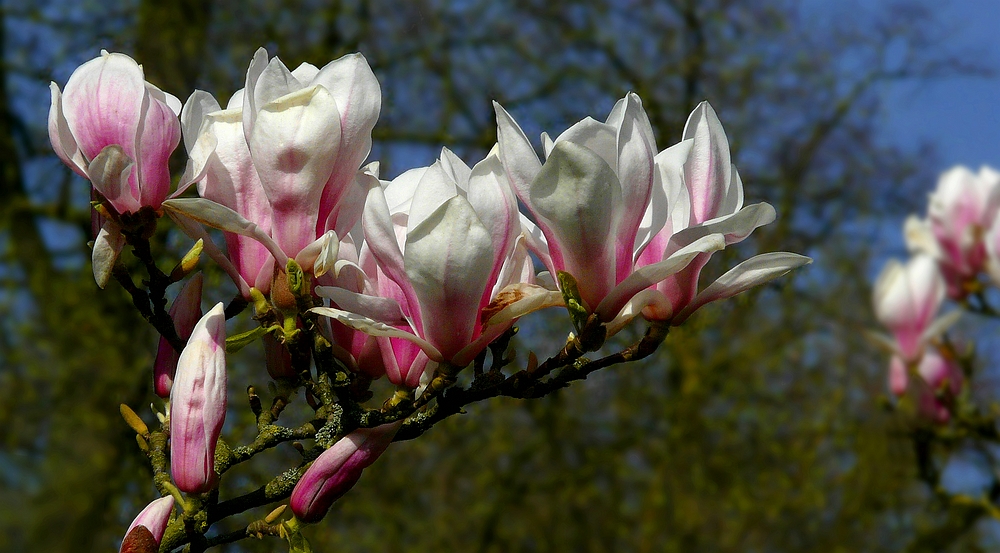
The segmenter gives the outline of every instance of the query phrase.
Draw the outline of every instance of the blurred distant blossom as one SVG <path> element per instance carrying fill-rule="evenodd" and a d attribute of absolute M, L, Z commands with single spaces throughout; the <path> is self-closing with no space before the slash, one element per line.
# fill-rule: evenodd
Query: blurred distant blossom
<path fill-rule="evenodd" d="M 895 339 L 896 349 L 903 359 L 909 362 L 918 360 L 926 343 L 944 330 L 952 318 L 936 319 L 945 296 L 946 284 L 934 260 L 928 255 L 918 255 L 904 264 L 896 260 L 890 260 L 883 269 L 874 286 L 873 300 L 876 317 L 888 329 Z"/>
<path fill-rule="evenodd" d="M 953 348 L 942 341 L 941 336 L 956 320 L 961 311 L 956 310 L 942 316 L 938 315 L 946 295 L 947 285 L 937 263 L 931 256 L 922 253 L 916 255 L 904 264 L 891 259 L 883 269 L 874 286 L 873 299 L 876 318 L 889 330 L 893 338 L 884 342 L 891 353 L 888 378 L 890 392 L 898 398 L 911 393 L 916 401 L 918 413 L 934 423 L 946 423 L 950 418 L 950 399 L 958 395 L 963 384 L 963 376 Z"/>
<path fill-rule="evenodd" d="M 988 245 L 984 238 L 991 229 L 995 231 L 994 227 L 1000 205 L 1000 173 L 984 165 L 977 174 L 964 167 L 959 166 L 951 169 L 940 176 L 936 190 L 930 194 L 926 220 L 912 215 L 906 222 L 905 235 L 910 251 L 925 253 L 937 259 L 948 286 L 948 297 L 959 301 L 970 293 L 979 290 L 977 277 L 986 267 L 988 256 Z M 996 250 L 995 242 L 989 249 Z"/>

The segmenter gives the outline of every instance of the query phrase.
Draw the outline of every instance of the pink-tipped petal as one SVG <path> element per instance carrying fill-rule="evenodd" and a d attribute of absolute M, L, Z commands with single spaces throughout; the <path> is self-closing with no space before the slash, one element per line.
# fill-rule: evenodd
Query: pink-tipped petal
<path fill-rule="evenodd" d="M 82 153 L 79 149 L 63 113 L 61 92 L 57 84 L 53 82 L 50 84 L 51 102 L 48 120 L 48 129 L 50 142 L 57 156 L 78 175 L 86 177 L 87 162 Z"/>
<path fill-rule="evenodd" d="M 684 168 L 685 181 L 691 195 L 693 222 L 700 223 L 714 218 L 720 215 L 722 206 L 731 192 L 732 170 L 728 140 L 715 112 L 707 102 L 702 102 L 691 114 L 685 127 L 683 139 L 693 139 L 692 148 Z"/>
<path fill-rule="evenodd" d="M 250 149 L 260 180 L 273 211 L 272 236 L 287 254 L 293 256 L 314 239 L 323 187 L 333 171 L 340 142 L 329 138 L 340 134 L 340 119 L 335 100 L 323 87 L 314 86 L 281 97 L 259 108 L 249 142 Z"/>
<path fill-rule="evenodd" d="M 455 196 L 409 233 L 404 254 L 406 274 L 419 301 L 422 321 L 434 321 L 422 330 L 426 339 L 436 345 L 446 360 L 472 340 L 479 313 L 480 301 L 487 285 L 493 263 L 493 253 L 490 234 L 479 220 L 468 201 L 460 196 Z"/>
<path fill-rule="evenodd" d="M 616 169 L 622 189 L 622 205 L 621 216 L 615 236 L 616 248 L 616 282 L 622 282 L 632 269 L 635 244 L 638 231 L 653 191 L 655 142 L 639 98 L 634 94 L 629 94 L 625 99 L 621 125 L 618 129 L 617 142 Z"/>
<path fill-rule="evenodd" d="M 711 234 L 700 238 L 675 252 L 664 260 L 637 269 L 613 289 L 596 308 L 595 312 L 601 320 L 606 322 L 614 319 L 629 300 L 641 290 L 654 286 L 661 281 L 681 270 L 694 260 L 700 254 L 722 250 L 725 246 L 724 236 L 720 234 Z"/>
<path fill-rule="evenodd" d="M 63 92 L 63 113 L 81 151 L 87 159 L 94 159 L 106 146 L 118 144 L 130 158 L 135 158 L 136 135 L 141 123 L 143 102 L 146 96 L 146 87 L 140 66 L 131 58 L 124 54 L 104 54 L 81 65 L 71 76 Z"/>
<path fill-rule="evenodd" d="M 727 272 L 699 294 L 696 298 L 673 319 L 674 324 L 680 324 L 696 310 L 709 302 L 727 298 L 765 283 L 794 269 L 811 263 L 812 259 L 801 255 L 787 252 L 772 252 L 755 256 L 741 263 Z"/>
<path fill-rule="evenodd" d="M 215 451 L 226 413 L 227 400 L 226 387 L 227 382 L 225 345 L 226 337 L 224 307 L 220 302 L 197 322 L 180 357 L 170 396 L 170 465 L 172 478 L 178 489 L 187 493 L 204 493 L 216 486 L 217 478 L 214 468 Z"/>

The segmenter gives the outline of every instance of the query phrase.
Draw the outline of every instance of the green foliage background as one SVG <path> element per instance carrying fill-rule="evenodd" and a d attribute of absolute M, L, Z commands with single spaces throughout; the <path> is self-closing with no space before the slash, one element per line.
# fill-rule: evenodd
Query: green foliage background
<path fill-rule="evenodd" d="M 495 143 L 492 98 L 504 104 L 532 135 L 559 131 L 587 114 L 601 119 L 626 91 L 640 93 L 662 149 L 678 140 L 688 112 L 703 99 L 711 100 L 727 130 L 750 201 L 771 201 L 780 219 L 737 250 L 720 254 L 706 272 L 716 275 L 754 251 L 788 250 L 815 256 L 817 263 L 773 285 L 703 311 L 671 335 L 658 353 L 640 364 L 612 368 L 557 394 L 536 401 L 491 400 L 445 422 L 418 440 L 396 444 L 308 535 L 316 551 L 399 552 L 448 551 L 747 551 L 774 552 L 939 550 L 920 538 L 933 531 L 956 552 L 988 547 L 997 532 L 971 516 L 955 521 L 933 506 L 916 478 L 911 446 L 896 418 L 880 409 L 885 358 L 863 339 L 861 329 L 875 327 L 868 309 L 872 221 L 917 207 L 939 167 L 930 151 L 909 152 L 873 139 L 881 85 L 895 79 L 932 79 L 983 70 L 948 49 L 927 5 L 913 0 L 855 13 L 849 6 L 822 20 L 790 0 L 547 1 L 543 0 L 370 2 L 305 0 L 78 2 L 5 2 L 0 135 L 0 321 L 0 549 L 7 551 L 104 551 L 115 547 L 129 521 L 154 495 L 148 470 L 116 406 L 125 402 L 150 419 L 153 334 L 117 284 L 98 292 L 89 271 L 87 184 L 64 169 L 46 146 L 47 81 L 63 84 L 74 67 L 105 49 L 130 53 L 144 66 L 148 80 L 183 99 L 195 88 L 207 89 L 224 101 L 241 83 L 252 52 L 262 44 L 292 67 L 305 60 L 320 66 L 353 50 L 365 53 L 384 89 L 372 158 L 383 162 L 383 177 L 433 160 L 442 144 L 474 163 Z M 263 389 L 266 377 L 252 349 L 233 363 L 229 440 L 237 441 L 250 413 L 238 399 L 249 382 Z M 569 329 L 565 315 L 553 311 L 522 323 L 520 349 L 553 354 Z M 241 469 L 227 491 L 250 490 L 295 460 L 291 447 Z M 165 231 L 164 268 L 184 252 L 187 239 Z M 233 296 L 224 278 L 208 269 L 212 302 Z M 226 546 L 224 551 L 281 551 L 274 539 Z"/>

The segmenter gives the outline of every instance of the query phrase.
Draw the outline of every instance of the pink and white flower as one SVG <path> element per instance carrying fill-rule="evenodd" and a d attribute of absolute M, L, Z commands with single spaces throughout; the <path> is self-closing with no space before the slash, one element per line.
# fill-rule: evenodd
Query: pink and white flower
<path fill-rule="evenodd" d="M 937 336 L 954 321 L 954 316 L 936 317 L 946 292 L 946 284 L 934 259 L 927 255 L 916 255 L 904 265 L 896 260 L 890 260 L 883 269 L 875 283 L 873 294 L 873 301 L 876 318 L 888 329 L 895 339 L 895 349 L 904 361 L 911 363 L 919 359 L 929 341 Z"/>
<path fill-rule="evenodd" d="M 392 383 L 416 388 L 423 374 L 442 362 L 463 368 L 510 324 L 487 325 L 481 314 L 506 285 L 533 279 L 528 252 L 521 242 L 516 199 L 503 183 L 502 167 L 495 151 L 471 169 L 447 149 L 443 151 L 440 160 L 430 167 L 410 170 L 392 181 L 370 188 L 363 218 L 365 241 L 361 252 L 360 267 L 371 282 L 368 293 L 357 293 L 341 288 L 321 288 L 319 293 L 330 298 L 339 308 L 317 308 L 313 311 L 333 318 L 350 327 L 379 337 L 387 376 Z"/>
<path fill-rule="evenodd" d="M 73 72 L 63 92 L 54 82 L 50 84 L 51 100 L 48 124 L 50 142 L 57 156 L 76 173 L 90 180 L 93 186 L 118 214 L 133 213 L 144 207 L 158 209 L 168 196 L 171 181 L 167 161 L 179 142 L 181 133 L 177 115 L 181 107 L 179 100 L 145 81 L 141 66 L 127 55 L 102 51 L 101 56 L 83 64 Z M 111 220 L 102 221 L 95 235 L 92 262 L 96 282 L 101 289 L 106 285 L 125 240 L 117 223 Z"/>
<path fill-rule="evenodd" d="M 380 111 L 381 99 L 379 84 L 362 54 L 351 54 L 329 63 L 321 69 L 304 63 L 290 72 L 277 57 L 270 60 L 261 48 L 255 55 L 248 71 L 243 103 L 243 126 L 249 150 L 273 214 L 272 236 L 289 256 L 294 256 L 329 229 L 345 233 L 350 227 L 335 229 L 341 207 L 340 200 L 346 195 L 371 147 L 371 132 Z"/>
<path fill-rule="evenodd" d="M 78 174 L 91 180 L 94 186 L 119 213 L 135 212 L 145 205 L 157 210 L 168 194 L 171 182 L 167 160 L 178 144 L 181 136 L 178 116 L 181 106 L 177 98 L 163 92 L 144 80 L 143 68 L 127 55 L 102 51 L 101 56 L 85 63 L 74 71 L 62 92 L 54 82 L 50 85 L 52 100 L 48 124 L 50 140 L 57 155 Z"/>
<path fill-rule="evenodd" d="M 235 93 L 224 111 L 210 94 L 197 90 L 185 105 L 182 115 L 186 144 L 191 160 L 184 179 L 198 181 L 201 197 L 227 209 L 192 199 L 168 201 L 169 212 L 189 234 L 200 235 L 190 219 L 227 231 L 228 261 L 206 242 L 206 249 L 232 276 L 246 297 L 251 285 L 266 293 L 276 272 L 282 271 L 288 258 L 294 258 L 305 271 L 321 274 L 337 258 L 338 236 L 346 234 L 361 216 L 366 178 L 359 168 L 371 149 L 371 131 L 380 110 L 380 92 L 377 80 L 361 54 L 351 54 L 319 68 L 305 63 L 291 72 L 276 58 L 270 59 L 262 48 L 254 56 L 247 74 L 246 88 Z"/>
<path fill-rule="evenodd" d="M 213 488 L 217 481 L 214 464 L 216 446 L 224 422 L 227 404 L 226 341 L 225 319 L 223 303 L 219 303 L 198 321 L 180 357 L 170 395 L 170 465 L 172 478 L 178 489 L 188 493 L 204 493 Z"/>
<path fill-rule="evenodd" d="M 636 273 L 643 273 L 645 267 L 658 263 L 703 236 L 721 233 L 727 246 L 739 243 L 757 228 L 773 221 L 776 215 L 773 207 L 763 202 L 743 207 L 744 190 L 736 166 L 731 162 L 727 137 L 715 112 L 707 102 L 702 102 L 689 117 L 680 143 L 658 155 L 656 161 L 656 184 L 641 226 L 637 249 Z M 638 296 L 627 306 L 627 312 L 643 306 L 643 315 L 650 320 L 664 320 L 676 325 L 682 323 L 697 309 L 710 302 L 727 298 L 776 278 L 811 261 L 808 257 L 788 252 L 773 252 L 757 255 L 737 265 L 704 289 L 699 292 L 699 274 L 714 252 L 706 251 L 697 255 L 686 267 L 655 283 L 654 287 Z"/>
<path fill-rule="evenodd" d="M 704 103 L 690 116 L 682 142 L 657 154 L 650 124 L 636 94 L 630 94 L 618 102 L 604 124 L 589 118 L 579 121 L 553 141 L 543 134 L 544 163 L 539 160 L 523 132 L 505 110 L 496 104 L 500 153 L 507 179 L 535 222 L 522 218 L 530 248 L 554 274 L 562 270 L 574 276 L 586 307 L 615 329 L 642 310 L 650 318 L 678 323 L 703 303 L 735 294 L 810 261 L 805 257 L 785 253 L 756 258 L 695 300 L 699 272 L 711 253 L 745 238 L 753 229 L 774 219 L 774 210 L 764 203 L 742 209 L 743 186 L 729 159 L 728 141 L 711 107 Z"/>

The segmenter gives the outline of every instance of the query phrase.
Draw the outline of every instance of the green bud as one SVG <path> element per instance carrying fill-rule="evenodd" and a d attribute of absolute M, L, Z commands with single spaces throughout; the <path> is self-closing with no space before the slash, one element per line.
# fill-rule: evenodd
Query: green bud
<path fill-rule="evenodd" d="M 306 278 L 304 273 L 298 263 L 293 259 L 289 258 L 286 267 L 286 271 L 288 282 L 288 288 L 294 296 L 302 296 Z"/>
<path fill-rule="evenodd" d="M 199 261 L 203 248 L 204 244 L 202 239 L 198 239 L 196 242 L 172 270 L 170 276 L 171 281 L 175 282 L 179 281 L 192 272 L 196 267 Z"/>
<path fill-rule="evenodd" d="M 577 333 L 581 333 L 587 322 L 590 313 L 584 301 L 580 295 L 575 278 L 570 274 L 564 271 L 558 271 L 557 276 L 560 289 L 562 293 L 565 304 Z"/>

